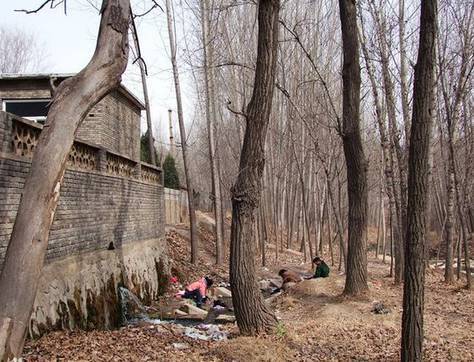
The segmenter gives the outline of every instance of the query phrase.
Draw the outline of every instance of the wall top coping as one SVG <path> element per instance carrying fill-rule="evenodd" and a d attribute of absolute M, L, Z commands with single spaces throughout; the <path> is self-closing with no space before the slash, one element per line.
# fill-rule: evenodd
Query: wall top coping
<path fill-rule="evenodd" d="M 5 73 L 0 75 L 0 81 L 20 81 L 37 80 L 41 81 L 53 79 L 57 79 L 59 81 L 69 78 L 77 74 L 74 73 L 34 73 L 30 74 L 14 73 Z M 126 87 L 121 83 L 115 90 L 116 90 L 128 99 L 133 104 L 140 110 L 145 110 L 145 106 L 143 102 Z"/>

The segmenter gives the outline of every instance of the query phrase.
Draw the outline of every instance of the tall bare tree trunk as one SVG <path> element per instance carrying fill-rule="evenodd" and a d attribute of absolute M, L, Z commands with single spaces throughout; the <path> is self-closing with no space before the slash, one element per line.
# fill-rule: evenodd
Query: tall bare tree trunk
<path fill-rule="evenodd" d="M 376 25 L 379 45 L 382 70 L 382 74 L 386 103 L 389 126 L 390 142 L 390 149 L 394 148 L 399 171 L 399 189 L 394 186 L 395 199 L 399 201 L 399 207 L 397 211 L 398 228 L 394 228 L 395 276 L 395 283 L 398 284 L 403 280 L 404 261 L 403 254 L 403 245 L 402 238 L 396 238 L 397 229 L 401 230 L 401 234 L 404 235 L 406 228 L 406 193 L 407 188 L 406 181 L 406 170 L 405 153 L 400 143 L 400 133 L 398 129 L 396 115 L 396 106 L 394 94 L 394 86 L 390 72 L 389 61 L 388 43 L 386 33 L 385 17 L 379 14 L 379 10 L 375 8 L 374 4 L 371 1 L 370 9 Z"/>
<path fill-rule="evenodd" d="M 206 113 L 209 149 L 209 154 L 213 195 L 214 214 L 215 218 L 216 258 L 216 264 L 222 264 L 224 260 L 223 229 L 221 203 L 220 180 L 218 167 L 215 152 L 215 123 L 214 119 L 217 114 L 215 106 L 214 79 L 214 72 L 212 67 L 213 57 L 213 46 L 209 37 L 209 23 L 210 25 L 209 12 L 210 6 L 208 0 L 201 0 L 200 4 L 201 12 L 201 17 L 204 66 L 206 99 Z"/>
<path fill-rule="evenodd" d="M 257 63 L 252 97 L 247 107 L 246 120 L 246 127 L 237 180 L 232 190 L 232 202 L 233 210 L 231 232 L 231 247 L 230 280 L 232 288 L 232 297 L 238 326 L 242 334 L 249 335 L 254 335 L 273 330 L 277 322 L 275 316 L 263 300 L 256 281 L 255 272 L 255 258 L 253 250 L 253 225 L 255 217 L 255 210 L 259 205 L 261 190 L 261 183 L 265 160 L 264 155 L 265 140 L 272 106 L 276 69 L 278 42 L 278 25 L 280 4 L 279 0 L 260 0 L 258 7 L 258 40 Z"/>
<path fill-rule="evenodd" d="M 128 56 L 128 27 L 130 15 L 130 5 L 128 0 L 105 0 L 102 5 L 101 11 L 102 17 L 95 51 L 91 60 L 85 68 L 75 76 L 62 82 L 56 90 L 48 113 L 47 120 L 38 142 L 32 161 L 30 172 L 27 177 L 0 278 L 0 360 L 4 361 L 21 357 L 24 341 L 36 294 L 48 243 L 50 227 L 53 221 L 58 201 L 67 159 L 77 130 L 82 121 L 94 105 L 108 93 L 120 84 L 122 74 L 126 68 Z"/>
<path fill-rule="evenodd" d="M 346 279 L 344 294 L 349 295 L 359 295 L 368 291 L 367 278 L 367 254 L 366 250 L 367 204 L 368 193 L 367 186 L 367 162 L 364 153 L 360 131 L 360 87 L 359 44 L 358 40 L 356 8 L 354 0 L 339 0 L 344 59 L 343 68 L 343 133 L 342 137 L 346 162 L 349 206 L 348 219 L 348 245 Z"/>
<path fill-rule="evenodd" d="M 409 154 L 407 229 L 405 248 L 405 277 L 403 303 L 401 352 L 401 361 L 422 361 L 423 325 L 424 293 L 425 270 L 424 251 L 424 244 L 426 229 L 426 210 L 428 194 L 430 144 L 434 102 L 435 70 L 435 57 L 437 26 L 437 0 L 421 0 L 421 12 L 419 46 L 417 63 L 415 67 L 414 89 L 413 98 L 413 110 Z"/>
<path fill-rule="evenodd" d="M 454 162 L 451 161 L 452 154 L 449 151 L 449 158 L 447 170 L 448 174 L 447 176 L 446 195 L 446 217 L 445 221 L 446 239 L 446 247 L 445 270 L 445 283 L 451 283 L 454 281 L 453 262 L 454 229 L 455 228 L 454 221 L 454 190 L 455 184 L 454 172 L 453 168 Z"/>
<path fill-rule="evenodd" d="M 189 168 L 187 141 L 183 113 L 181 95 L 179 76 L 176 57 L 176 43 L 174 31 L 174 23 L 171 4 L 170 0 L 166 0 L 166 4 L 167 22 L 169 35 L 171 56 L 171 60 L 174 78 L 178 117 L 180 132 L 183 162 L 188 198 L 188 204 L 190 223 L 191 253 L 191 263 L 196 264 L 198 263 L 198 240 L 193 191 L 193 183 L 190 175 Z"/>
<path fill-rule="evenodd" d="M 146 77 L 147 77 L 145 65 L 144 61 L 141 57 L 138 61 L 141 75 L 143 93 L 144 97 L 146 114 L 147 130 L 148 147 L 148 151 L 150 155 L 150 160 L 152 165 L 157 165 L 156 154 L 154 144 L 154 140 L 152 126 L 151 112 L 148 92 L 147 81 Z M 133 30 L 132 28 L 132 37 L 134 42 L 134 46 L 138 56 L 140 53 L 140 46 L 138 36 L 136 29 L 135 24 L 132 19 Z"/>
<path fill-rule="evenodd" d="M 399 0 L 399 42 L 400 64 L 400 84 L 402 108 L 403 122 L 404 127 L 405 131 L 405 144 L 408 148 L 410 132 L 409 99 L 408 98 L 409 88 L 407 80 L 407 58 L 405 46 L 405 9 L 404 0 Z"/>

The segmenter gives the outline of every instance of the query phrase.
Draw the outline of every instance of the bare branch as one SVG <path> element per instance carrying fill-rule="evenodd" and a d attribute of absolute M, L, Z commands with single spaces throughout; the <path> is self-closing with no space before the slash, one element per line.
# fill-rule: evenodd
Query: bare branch
<path fill-rule="evenodd" d="M 245 118 L 248 116 L 244 113 L 245 112 L 237 111 L 231 108 L 231 102 L 229 99 L 226 104 L 226 108 L 232 113 L 236 115 L 241 116 Z"/>
<path fill-rule="evenodd" d="M 311 55 L 302 43 L 300 38 L 298 34 L 295 29 L 290 29 L 283 20 L 279 20 L 280 24 L 291 34 L 302 50 L 306 57 L 310 62 L 320 81 L 324 89 L 329 101 L 332 110 L 336 119 L 338 131 L 340 134 L 342 130 L 342 125 L 340 117 L 337 111 L 335 106 L 327 84 L 320 72 L 314 60 Z"/>
<path fill-rule="evenodd" d="M 48 4 L 50 3 L 51 4 L 51 8 L 55 7 L 54 2 L 54 0 L 46 0 L 45 2 L 40 5 L 37 9 L 34 10 L 18 9 L 13 10 L 16 12 L 23 12 L 27 14 L 37 13 L 38 12 L 42 9 Z"/>
<path fill-rule="evenodd" d="M 145 16 L 149 13 L 156 8 L 159 8 L 163 13 L 164 11 L 164 9 L 154 0 L 153 1 L 153 6 L 148 10 L 141 14 L 134 14 L 132 17 L 133 19 Z"/>
<path fill-rule="evenodd" d="M 255 68 L 251 66 L 237 62 L 229 61 L 230 62 L 226 62 L 214 65 L 213 67 L 216 68 L 227 66 L 236 66 L 255 71 Z"/>
<path fill-rule="evenodd" d="M 140 61 L 142 66 L 144 67 L 145 74 L 148 75 L 146 62 L 144 60 L 141 54 L 141 51 L 140 44 L 136 27 L 135 20 L 133 20 L 137 17 L 133 14 L 131 7 L 130 10 L 131 26 L 132 36 L 133 36 L 135 40 L 137 56 L 135 60 L 131 63 L 134 64 L 138 61 Z"/>

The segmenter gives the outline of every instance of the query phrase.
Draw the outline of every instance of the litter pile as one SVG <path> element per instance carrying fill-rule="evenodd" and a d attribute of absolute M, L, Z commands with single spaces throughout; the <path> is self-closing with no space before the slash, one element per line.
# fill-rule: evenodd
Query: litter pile
<path fill-rule="evenodd" d="M 145 307 L 134 294 L 127 289 L 122 287 L 119 290 L 120 299 L 122 311 L 122 321 L 124 325 L 141 325 L 160 326 L 174 335 L 179 335 L 188 337 L 195 340 L 208 341 L 221 341 L 227 339 L 228 332 L 222 330 L 218 324 L 229 323 L 233 323 L 235 319 L 232 306 L 231 293 L 226 283 L 221 283 L 210 290 L 210 297 L 206 309 L 198 308 L 192 299 L 169 299 L 167 305 L 161 305 L 159 309 Z M 172 345 L 177 349 L 187 349 L 183 343 L 176 343 Z"/>

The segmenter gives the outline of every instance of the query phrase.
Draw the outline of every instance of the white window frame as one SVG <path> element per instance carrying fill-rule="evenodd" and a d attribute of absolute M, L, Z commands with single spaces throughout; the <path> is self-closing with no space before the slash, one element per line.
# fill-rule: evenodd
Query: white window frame
<path fill-rule="evenodd" d="M 51 98 L 26 99 L 22 98 L 5 98 L 7 99 L 2 99 L 2 110 L 6 112 L 6 107 L 7 103 L 11 102 L 22 103 L 45 102 L 51 102 Z M 29 115 L 21 118 L 24 118 L 35 122 L 45 124 L 43 123 L 47 120 L 45 116 L 36 116 L 38 117 L 30 116 Z"/>

